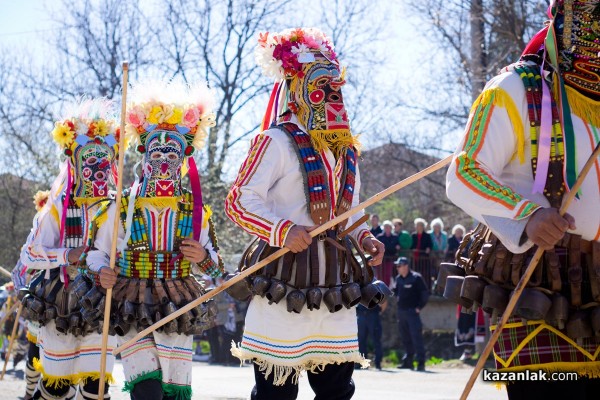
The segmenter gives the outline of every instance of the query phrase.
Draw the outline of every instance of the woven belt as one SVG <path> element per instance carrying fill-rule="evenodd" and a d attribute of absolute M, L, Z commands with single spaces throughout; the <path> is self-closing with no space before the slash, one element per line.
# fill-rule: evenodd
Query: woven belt
<path fill-rule="evenodd" d="M 132 278 L 151 279 L 169 279 L 182 278 L 190 275 L 191 263 L 183 258 L 177 258 L 178 253 L 170 252 L 162 252 L 132 251 L 126 250 L 118 257 L 117 264 L 120 270 L 119 275 Z"/>

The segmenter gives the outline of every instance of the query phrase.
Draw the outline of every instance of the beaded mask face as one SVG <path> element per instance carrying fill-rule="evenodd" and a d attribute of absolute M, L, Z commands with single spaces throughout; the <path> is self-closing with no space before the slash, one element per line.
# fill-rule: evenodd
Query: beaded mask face
<path fill-rule="evenodd" d="M 565 0 L 562 5 L 562 13 L 557 14 L 557 39 L 559 47 L 559 57 L 560 69 L 566 84 L 588 97 L 600 101 L 600 1 L 596 0 L 581 1 Z"/>
<path fill-rule="evenodd" d="M 297 107 L 295 113 L 310 133 L 316 132 L 350 132 L 348 117 L 344 105 L 341 88 L 346 82 L 341 76 L 338 66 L 324 59 L 317 61 L 303 64 L 303 78 L 296 77 L 292 80 L 291 89 L 292 95 Z"/>
<path fill-rule="evenodd" d="M 114 151 L 99 139 L 90 141 L 83 146 L 77 147 L 72 157 L 76 176 L 74 190 L 75 197 L 84 198 L 94 198 L 98 197 L 102 198 L 108 196 L 108 186 L 111 164 L 114 158 Z"/>
<path fill-rule="evenodd" d="M 184 137 L 174 132 L 166 131 L 155 131 L 148 136 L 147 141 L 147 149 L 144 158 L 143 170 L 144 176 L 144 184 L 142 190 L 142 197 L 171 197 L 180 195 L 181 175 L 181 170 L 184 157 L 184 150 L 186 147 L 186 142 Z"/>

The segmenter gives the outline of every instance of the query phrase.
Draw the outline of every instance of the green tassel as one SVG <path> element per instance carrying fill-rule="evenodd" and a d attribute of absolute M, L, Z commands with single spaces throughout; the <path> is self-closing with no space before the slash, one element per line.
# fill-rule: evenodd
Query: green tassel
<path fill-rule="evenodd" d="M 192 389 L 190 385 L 183 386 L 163 383 L 162 386 L 165 396 L 172 397 L 176 400 L 192 400 Z"/>
<path fill-rule="evenodd" d="M 141 382 L 154 379 L 155 380 L 162 381 L 162 370 L 157 370 L 143 374 L 140 374 L 130 381 L 125 382 L 122 391 L 131 393 L 134 389 L 135 385 Z M 190 391 L 191 393 L 191 388 Z"/>

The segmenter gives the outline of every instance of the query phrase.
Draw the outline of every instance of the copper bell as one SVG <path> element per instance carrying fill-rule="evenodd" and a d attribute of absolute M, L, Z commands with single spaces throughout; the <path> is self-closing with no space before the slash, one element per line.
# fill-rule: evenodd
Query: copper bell
<path fill-rule="evenodd" d="M 247 301 L 253 295 L 252 286 L 249 279 L 245 278 L 226 289 L 226 292 L 235 299 L 241 301 Z M 238 273 L 232 274 L 231 273 L 226 276 L 225 281 L 227 281 L 233 278 L 238 275 Z"/>
<path fill-rule="evenodd" d="M 383 301 L 384 297 L 383 293 L 379 290 L 377 286 L 372 283 L 367 284 L 361 287 L 361 298 L 360 303 L 367 308 L 373 308 Z"/>
<path fill-rule="evenodd" d="M 343 308 L 342 295 L 340 288 L 336 287 L 328 289 L 325 293 L 323 298 L 324 302 L 328 309 L 330 313 L 337 312 Z"/>
<path fill-rule="evenodd" d="M 89 324 L 92 325 L 97 318 L 98 320 L 98 311 L 96 310 L 83 310 L 81 314 L 82 316 L 83 321 L 84 321 Z"/>
<path fill-rule="evenodd" d="M 151 325 L 152 323 L 152 318 L 147 304 L 140 304 L 138 308 L 138 323 L 141 327 L 145 328 Z"/>
<path fill-rule="evenodd" d="M 567 333 L 568 336 L 576 341 L 578 345 L 583 345 L 583 338 L 588 338 L 593 336 L 592 327 L 590 323 L 586 312 L 581 310 L 573 313 L 570 317 L 566 327 Z"/>
<path fill-rule="evenodd" d="M 491 323 L 496 325 L 498 317 L 506 308 L 509 301 L 509 291 L 499 286 L 494 284 L 490 284 L 485 287 L 483 293 L 482 303 L 481 304 L 483 309 L 486 313 L 491 314 Z"/>
<path fill-rule="evenodd" d="M 316 288 L 311 288 L 307 291 L 306 296 L 307 307 L 310 311 L 315 310 L 319 310 L 320 306 L 323 296 L 321 289 L 314 287 Z"/>
<path fill-rule="evenodd" d="M 599 337 L 600 337 L 600 307 L 596 307 L 592 309 L 591 314 L 591 320 L 592 328 L 594 336 Z"/>
<path fill-rule="evenodd" d="M 130 324 L 134 322 L 136 318 L 136 309 L 138 308 L 136 304 L 127 300 L 125 300 L 123 304 L 122 317 L 123 315 L 123 321 Z"/>
<path fill-rule="evenodd" d="M 177 332 L 178 326 L 177 320 L 172 320 L 167 323 L 162 327 L 165 334 L 169 334 Z M 164 313 L 165 315 L 169 315 L 174 313 L 177 311 L 177 307 L 175 305 L 172 301 L 169 301 L 164 307 Z"/>
<path fill-rule="evenodd" d="M 287 307 L 287 311 L 291 313 L 300 313 L 306 303 L 306 297 L 304 293 L 300 290 L 297 289 L 292 291 L 287 295 L 286 299 Z"/>
<path fill-rule="evenodd" d="M 460 296 L 463 300 L 472 302 L 476 306 L 482 304 L 483 300 L 483 294 L 484 290 L 487 285 L 486 281 L 474 275 L 469 275 L 471 276 L 466 276 L 462 284 Z"/>
<path fill-rule="evenodd" d="M 81 315 L 78 313 L 74 313 L 70 315 L 69 320 L 69 331 L 76 337 L 82 334 L 80 325 L 81 321 Z"/>
<path fill-rule="evenodd" d="M 129 332 L 130 328 L 130 324 L 124 320 L 122 316 L 118 314 L 117 314 L 114 320 L 114 328 L 116 335 L 120 336 L 124 336 L 125 335 Z"/>
<path fill-rule="evenodd" d="M 98 288 L 94 286 L 82 297 L 81 301 L 81 305 L 84 309 L 88 310 L 92 310 L 96 308 L 96 306 L 99 302 L 103 295 L 98 289 Z"/>
<path fill-rule="evenodd" d="M 66 334 L 68 333 L 69 329 L 69 321 L 64 317 L 57 317 L 55 321 L 56 329 L 59 333 Z"/>
<path fill-rule="evenodd" d="M 266 294 L 266 297 L 271 305 L 273 303 L 278 304 L 280 300 L 284 298 L 286 294 L 287 290 L 286 284 L 279 280 L 273 279 L 271 282 L 269 289 Z"/>
<path fill-rule="evenodd" d="M 189 311 L 177 318 L 178 328 L 177 330 L 179 334 L 186 334 L 191 330 L 193 326 L 192 321 L 193 316 L 190 311 Z"/>
<path fill-rule="evenodd" d="M 254 294 L 263 297 L 265 296 L 271 285 L 271 280 L 262 275 L 259 275 L 253 278 L 252 290 Z"/>
<path fill-rule="evenodd" d="M 45 306 L 43 302 L 34 296 L 28 303 L 28 308 L 32 311 L 40 316 L 42 316 L 44 312 L 45 308 Z"/>
<path fill-rule="evenodd" d="M 384 282 L 380 280 L 374 280 L 376 281 L 371 282 L 377 287 L 384 297 L 393 297 L 394 294 Z"/>
<path fill-rule="evenodd" d="M 465 271 L 457 265 L 453 263 L 441 263 L 439 269 L 438 276 L 436 282 L 436 290 L 439 294 L 443 294 L 448 276 L 465 276 Z"/>
<path fill-rule="evenodd" d="M 343 284 L 341 289 L 342 295 L 342 300 L 345 307 L 349 309 L 355 306 L 360 302 L 361 298 L 361 293 L 360 284 L 353 282 Z"/>
<path fill-rule="evenodd" d="M 569 302 L 567 298 L 557 293 L 555 293 L 552 298 L 552 304 L 550 309 L 546 318 L 549 324 L 561 330 L 564 329 L 569 316 Z"/>
<path fill-rule="evenodd" d="M 45 321 L 50 321 L 55 319 L 57 315 L 57 311 L 55 306 L 51 305 L 44 310 L 44 317 L 43 317 Z"/>
<path fill-rule="evenodd" d="M 22 301 L 25 297 L 26 296 L 30 294 L 29 288 L 25 287 L 20 289 L 19 289 L 17 293 L 17 299 L 20 301 Z"/>
<path fill-rule="evenodd" d="M 460 305 L 465 309 L 469 309 L 473 306 L 473 302 L 467 299 L 461 297 L 462 286 L 464 282 L 465 278 L 462 276 L 451 276 L 453 275 L 447 277 L 443 296 L 450 301 Z"/>
<path fill-rule="evenodd" d="M 552 302 L 548 296 L 540 291 L 529 288 L 525 288 L 520 297 L 515 308 L 515 315 L 526 320 L 544 320 L 552 305 Z"/>
<path fill-rule="evenodd" d="M 78 299 L 81 299 L 90 289 L 92 285 L 82 279 L 77 285 L 73 287 L 72 291 Z"/>

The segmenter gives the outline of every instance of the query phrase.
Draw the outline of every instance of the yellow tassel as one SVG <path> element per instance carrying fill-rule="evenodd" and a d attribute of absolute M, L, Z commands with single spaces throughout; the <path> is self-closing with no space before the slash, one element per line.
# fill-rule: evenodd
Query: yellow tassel
<path fill-rule="evenodd" d="M 207 205 L 204 205 L 204 213 L 202 227 L 204 229 L 208 226 L 209 220 L 213 213 L 211 208 Z"/>
<path fill-rule="evenodd" d="M 45 373 L 41 362 L 38 358 L 34 358 L 33 363 L 33 367 L 37 372 L 41 373 L 43 381 L 49 386 L 57 389 L 66 386 L 76 385 L 80 383 L 85 385 L 89 379 L 97 380 L 101 377 L 99 372 L 82 372 L 65 376 L 59 376 L 49 375 Z M 115 382 L 114 378 L 111 373 L 106 373 L 106 382 L 113 385 Z"/>
<path fill-rule="evenodd" d="M 33 344 L 37 344 L 37 337 L 33 335 L 28 331 L 26 335 L 27 340 L 31 343 Z"/>
<path fill-rule="evenodd" d="M 350 147 L 355 147 L 358 151 L 360 148 L 360 143 L 357 136 L 352 135 L 349 130 L 312 130 L 308 133 L 310 134 L 311 142 L 316 151 L 320 152 L 325 149 L 329 149 L 338 157 L 340 156 L 343 149 Z"/>
<path fill-rule="evenodd" d="M 479 105 L 485 106 L 493 102 L 494 105 L 505 109 L 510 119 L 517 142 L 517 155 L 521 164 L 525 162 L 525 139 L 523 123 L 521 116 L 510 95 L 504 90 L 502 88 L 496 87 L 497 88 L 488 89 L 483 91 L 473 105 L 471 109 L 471 115 Z"/>
<path fill-rule="evenodd" d="M 54 205 L 52 205 L 50 211 L 51 214 L 55 221 L 57 225 L 60 225 L 60 217 L 56 206 Z"/>
<path fill-rule="evenodd" d="M 90 205 L 98 202 L 104 199 L 106 199 L 106 197 L 94 197 L 90 198 L 82 197 L 75 197 L 73 200 L 78 207 L 80 207 L 85 204 L 86 205 Z"/>
<path fill-rule="evenodd" d="M 136 200 L 136 207 L 141 208 L 145 206 L 152 206 L 156 208 L 169 208 L 176 209 L 180 200 L 178 197 L 137 197 Z"/>
<path fill-rule="evenodd" d="M 600 126 L 600 102 L 590 99 L 569 86 L 565 86 L 570 108 L 573 114 L 574 114 L 581 119 L 588 122 L 597 127 Z"/>

